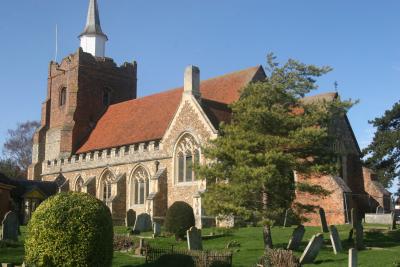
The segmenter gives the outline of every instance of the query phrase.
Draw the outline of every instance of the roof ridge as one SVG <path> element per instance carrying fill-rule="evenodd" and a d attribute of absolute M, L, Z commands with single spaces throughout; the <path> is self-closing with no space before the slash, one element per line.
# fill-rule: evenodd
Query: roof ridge
<path fill-rule="evenodd" d="M 129 102 L 130 103 L 151 97 L 153 97 L 168 93 L 172 93 L 174 91 L 183 90 L 183 86 L 179 86 L 181 87 L 176 87 L 168 89 L 164 91 L 158 92 L 148 95 L 133 99 L 114 104 L 110 105 L 110 107 L 121 105 Z M 263 66 L 261 65 L 258 65 L 244 69 L 231 72 L 221 75 L 210 78 L 203 80 L 200 81 L 200 85 L 204 82 L 211 81 L 213 80 L 222 78 L 237 74 L 254 69 L 258 69 Z"/>

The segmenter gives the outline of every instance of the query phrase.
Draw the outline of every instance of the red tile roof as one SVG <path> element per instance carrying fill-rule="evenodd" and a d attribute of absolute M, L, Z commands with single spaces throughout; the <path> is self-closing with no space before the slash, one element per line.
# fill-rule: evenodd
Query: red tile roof
<path fill-rule="evenodd" d="M 162 138 L 170 123 L 173 118 L 181 100 L 183 88 L 180 88 L 124 102 L 116 104 L 110 106 L 105 113 L 99 120 L 85 143 L 78 149 L 77 153 L 81 153 L 126 145 L 154 140 L 158 140 Z M 213 125 L 217 128 L 220 121 L 230 121 L 230 111 L 227 105 L 239 99 L 241 89 L 254 79 L 263 71 L 261 66 L 257 66 L 251 68 L 207 80 L 201 82 L 200 88 L 203 108 Z"/>

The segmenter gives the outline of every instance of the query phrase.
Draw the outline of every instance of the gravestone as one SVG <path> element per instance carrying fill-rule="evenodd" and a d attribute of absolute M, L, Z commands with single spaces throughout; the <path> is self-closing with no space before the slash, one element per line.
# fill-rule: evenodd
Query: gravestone
<path fill-rule="evenodd" d="M 303 225 L 299 225 L 299 226 L 295 228 L 289 241 L 287 248 L 287 250 L 297 250 L 300 245 L 305 233 L 305 229 Z"/>
<path fill-rule="evenodd" d="M 187 230 L 187 237 L 188 249 L 191 250 L 201 250 L 203 249 L 202 245 L 202 241 L 201 230 L 198 229 L 194 226 Z"/>
<path fill-rule="evenodd" d="M 357 250 L 353 248 L 352 248 L 350 249 L 349 250 L 348 263 L 348 267 L 357 267 L 358 263 L 357 252 Z"/>
<path fill-rule="evenodd" d="M 321 229 L 324 233 L 328 233 L 329 231 L 327 223 L 326 218 L 325 212 L 323 208 L 319 208 L 319 212 L 321 224 Z"/>
<path fill-rule="evenodd" d="M 152 229 L 152 223 L 150 215 L 146 213 L 142 213 L 137 216 L 134 227 L 134 231 L 141 231 L 139 232 L 151 231 Z"/>
<path fill-rule="evenodd" d="M 153 233 L 154 237 L 156 237 L 160 235 L 161 233 L 161 226 L 158 222 L 154 222 L 153 225 Z"/>
<path fill-rule="evenodd" d="M 334 253 L 337 254 L 342 251 L 342 245 L 338 231 L 336 227 L 332 225 L 331 227 L 330 225 L 330 237 Z"/>
<path fill-rule="evenodd" d="M 274 248 L 273 247 L 271 232 L 270 227 L 269 225 L 265 225 L 263 228 L 263 232 L 264 244 L 266 250 Z"/>
<path fill-rule="evenodd" d="M 13 211 L 9 211 L 5 216 L 2 222 L 2 240 L 9 240 L 18 241 L 19 223 L 17 214 Z"/>
<path fill-rule="evenodd" d="M 384 210 L 383 207 L 379 206 L 376 208 L 376 214 L 384 214 Z"/>
<path fill-rule="evenodd" d="M 287 209 L 285 213 L 284 224 L 283 222 L 283 227 L 286 227 L 291 226 L 290 217 L 290 215 L 291 209 Z"/>
<path fill-rule="evenodd" d="M 313 263 L 319 252 L 322 247 L 324 241 L 323 236 L 323 234 L 319 233 L 315 235 L 314 235 L 310 241 L 309 242 L 300 259 L 300 264 Z"/>
<path fill-rule="evenodd" d="M 129 209 L 126 214 L 126 226 L 129 227 L 133 227 L 135 225 L 136 217 L 136 212 L 134 210 L 130 209 Z"/>

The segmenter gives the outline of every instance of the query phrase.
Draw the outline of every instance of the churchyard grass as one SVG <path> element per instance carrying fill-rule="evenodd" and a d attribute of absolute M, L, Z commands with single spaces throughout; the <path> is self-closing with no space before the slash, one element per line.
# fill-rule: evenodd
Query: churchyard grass
<path fill-rule="evenodd" d="M 263 253 L 262 227 L 248 227 L 233 230 L 225 236 L 218 236 L 220 229 L 203 229 L 202 233 L 204 237 L 203 244 L 204 249 L 211 250 L 215 249 L 219 250 L 224 249 L 230 241 L 236 240 L 241 246 L 233 248 L 234 252 L 233 260 L 234 266 L 243 267 L 254 266 L 257 261 Z M 388 232 L 386 227 L 365 225 L 365 244 L 369 249 L 359 252 L 359 266 L 400 266 L 400 234 L 400 230 Z M 350 225 L 337 226 L 344 250 L 337 255 L 333 253 L 329 238 L 329 234 L 324 234 L 325 245 L 316 259 L 317 266 L 347 266 L 347 255 L 350 245 L 347 241 Z M 19 242 L 12 244 L 12 247 L 3 248 L 0 244 L 0 262 L 6 262 L 21 263 L 24 255 L 23 242 L 26 231 L 26 227 L 21 227 L 22 235 Z M 138 266 L 145 267 L 144 263 L 144 259 L 135 257 L 128 253 L 116 252 L 114 254 L 113 266 L 124 267 L 131 267 Z M 283 228 L 281 227 L 272 227 L 272 237 L 275 248 L 282 248 L 286 247 L 294 227 Z M 179 248 L 187 248 L 186 241 L 177 242 L 173 236 L 168 237 L 159 237 L 155 239 L 145 239 L 151 246 L 168 248 L 172 246 Z M 295 255 L 300 256 L 312 235 L 320 232 L 320 227 L 306 227 L 306 232 L 301 245 Z M 126 227 L 114 227 L 115 234 L 126 234 Z M 151 232 L 140 234 L 145 237 L 151 237 Z M 216 237 L 207 236 L 212 232 L 216 233 Z M 308 264 L 304 266 L 311 266 L 314 264 Z M 138 237 L 133 238 L 138 242 Z M 380 228 L 377 230 L 372 230 L 375 228 Z M 399 265 L 395 265 L 396 261 Z"/>

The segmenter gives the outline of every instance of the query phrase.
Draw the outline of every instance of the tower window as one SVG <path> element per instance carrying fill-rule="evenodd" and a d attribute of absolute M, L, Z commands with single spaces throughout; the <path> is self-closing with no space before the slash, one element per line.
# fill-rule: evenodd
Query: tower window
<path fill-rule="evenodd" d="M 106 106 L 106 107 L 110 105 L 111 95 L 110 91 L 108 90 L 104 90 L 103 93 L 103 105 Z"/>
<path fill-rule="evenodd" d="M 67 90 L 64 86 L 60 91 L 59 105 L 62 106 L 66 104 L 67 92 Z"/>

